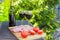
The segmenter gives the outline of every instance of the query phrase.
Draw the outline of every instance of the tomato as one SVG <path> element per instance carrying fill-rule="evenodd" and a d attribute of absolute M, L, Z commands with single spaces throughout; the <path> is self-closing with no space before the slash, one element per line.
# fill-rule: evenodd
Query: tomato
<path fill-rule="evenodd" d="M 21 34 L 22 37 L 25 38 L 28 36 L 28 32 L 24 31 L 22 31 Z"/>
<path fill-rule="evenodd" d="M 43 34 L 43 30 L 40 30 L 36 33 L 40 34 Z"/>
<path fill-rule="evenodd" d="M 32 35 L 34 35 L 36 32 L 32 30 L 31 30 L 28 32 Z"/>
<path fill-rule="evenodd" d="M 39 28 L 34 27 L 33 30 L 36 32 L 38 32 Z"/>

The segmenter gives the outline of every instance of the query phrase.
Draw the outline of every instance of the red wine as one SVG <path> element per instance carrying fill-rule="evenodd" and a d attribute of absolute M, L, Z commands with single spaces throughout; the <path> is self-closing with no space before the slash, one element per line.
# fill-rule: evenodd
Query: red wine
<path fill-rule="evenodd" d="M 28 20 L 31 19 L 32 15 L 30 14 L 26 14 L 26 17 Z"/>
<path fill-rule="evenodd" d="M 25 14 L 21 13 L 19 14 L 20 18 L 24 18 Z"/>

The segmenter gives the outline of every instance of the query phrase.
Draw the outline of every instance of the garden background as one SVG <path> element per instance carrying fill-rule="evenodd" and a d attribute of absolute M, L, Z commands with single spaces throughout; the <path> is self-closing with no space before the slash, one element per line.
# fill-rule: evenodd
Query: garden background
<path fill-rule="evenodd" d="M 32 11 L 32 15 L 33 15 L 31 19 L 28 21 L 33 24 L 32 25 L 37 27 L 38 26 L 43 29 L 46 34 L 47 34 L 46 39 L 47 40 L 53 40 L 53 36 L 52 35 L 57 27 L 58 29 L 59 27 L 59 25 L 56 19 L 57 19 L 57 14 L 56 10 L 55 10 L 57 5 L 58 5 L 60 0 L 11 0 L 11 1 L 15 2 L 13 3 L 14 7 L 15 11 L 14 9 L 15 12 L 14 13 L 16 17 L 16 20 L 20 20 L 20 18 L 18 14 L 22 11 Z M 10 0 L 7 1 L 8 0 L 2 0 L 4 1 L 0 3 L 0 22 L 7 21 L 9 21 L 9 16 L 10 10 L 9 12 L 10 8 Z M 25 19 L 26 21 L 26 18 Z"/>

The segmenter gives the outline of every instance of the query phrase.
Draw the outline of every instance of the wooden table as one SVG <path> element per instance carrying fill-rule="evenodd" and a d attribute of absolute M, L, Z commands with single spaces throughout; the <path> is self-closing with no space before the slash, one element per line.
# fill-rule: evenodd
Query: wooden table
<path fill-rule="evenodd" d="M 1 26 L 1 27 L 0 31 L 1 29 L 0 36 L 0 40 L 17 40 L 15 36 L 8 30 L 9 24 L 9 22 L 3 22 Z M 21 23 L 20 19 L 19 21 L 16 21 L 16 25 L 20 25 Z M 39 39 L 36 40 L 44 40 L 44 37 L 43 37 Z M 28 24 L 27 20 L 26 22 L 25 20 L 23 24 Z"/>
<path fill-rule="evenodd" d="M 37 34 L 33 35 L 30 35 L 26 38 L 22 38 L 20 34 L 20 32 L 12 32 L 11 29 L 15 28 L 13 27 L 9 27 L 9 29 L 14 36 L 19 40 L 36 40 L 42 38 L 43 38 L 47 35 L 44 33 L 41 35 Z"/>

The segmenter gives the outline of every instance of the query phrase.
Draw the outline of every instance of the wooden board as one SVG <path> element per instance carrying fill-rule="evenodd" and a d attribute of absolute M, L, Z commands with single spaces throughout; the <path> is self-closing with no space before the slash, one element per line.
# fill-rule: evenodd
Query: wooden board
<path fill-rule="evenodd" d="M 31 36 L 33 35 L 30 35 L 26 38 L 22 38 L 19 31 L 19 33 L 12 32 L 11 29 L 15 27 L 9 27 L 9 29 L 15 37 L 19 40 L 29 40 L 40 39 L 41 37 L 45 37 L 46 35 L 44 32 L 42 35 L 38 35 L 38 34 Z"/>

